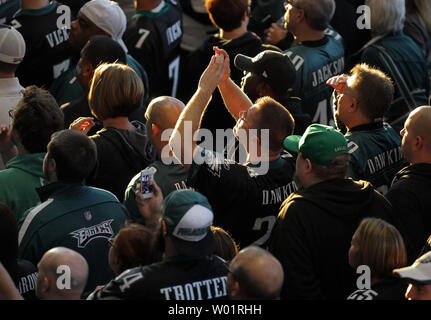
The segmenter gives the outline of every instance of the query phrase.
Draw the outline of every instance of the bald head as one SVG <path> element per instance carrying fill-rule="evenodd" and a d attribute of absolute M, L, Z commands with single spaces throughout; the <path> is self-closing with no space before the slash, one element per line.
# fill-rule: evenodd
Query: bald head
<path fill-rule="evenodd" d="M 230 268 L 231 274 L 229 275 L 228 282 L 229 293 L 232 299 L 278 299 L 284 279 L 284 275 L 282 267 L 279 261 L 269 252 L 261 248 L 254 246 L 250 246 L 240 251 L 230 264 Z"/>
<path fill-rule="evenodd" d="M 406 121 L 404 127 L 400 132 L 403 137 L 402 142 L 402 153 L 410 163 L 418 163 L 422 162 L 431 163 L 431 132 L 429 129 L 431 125 L 431 106 L 421 106 L 412 111 Z"/>
<path fill-rule="evenodd" d="M 167 96 L 161 96 L 152 100 L 147 108 L 145 115 L 147 122 L 146 126 L 148 135 L 158 151 L 159 155 L 164 146 L 168 144 L 169 137 L 164 137 L 162 142 L 162 135 L 165 130 L 171 129 L 173 130 L 179 117 L 185 106 L 181 101 L 175 98 Z"/>
<path fill-rule="evenodd" d="M 409 117 L 412 120 L 413 130 L 417 135 L 425 136 L 427 137 L 431 136 L 431 131 L 429 130 L 431 123 L 431 106 L 421 106 L 412 111 Z"/>
<path fill-rule="evenodd" d="M 81 296 L 87 282 L 88 274 L 89 270 L 87 261 L 82 255 L 77 252 L 67 248 L 61 247 L 56 247 L 46 252 L 43 256 L 38 265 L 39 272 L 37 280 L 36 293 L 39 299 L 50 299 L 48 300 L 58 299 L 65 300 L 80 299 Z"/>
<path fill-rule="evenodd" d="M 175 98 L 167 96 L 163 96 L 155 98 L 151 101 L 148 107 L 145 115 L 146 119 L 152 123 L 156 124 L 159 128 L 163 130 L 171 128 L 173 129 L 179 117 L 185 106 L 181 101 Z"/>

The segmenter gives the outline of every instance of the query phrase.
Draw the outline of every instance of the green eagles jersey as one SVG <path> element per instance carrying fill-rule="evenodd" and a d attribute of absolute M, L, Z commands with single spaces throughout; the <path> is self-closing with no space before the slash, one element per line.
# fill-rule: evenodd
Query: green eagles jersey
<path fill-rule="evenodd" d="M 54 247 L 62 246 L 76 251 L 83 255 L 89 266 L 89 276 L 86 287 L 85 292 L 92 290 L 98 285 L 106 283 L 115 277 L 108 264 L 109 245 L 107 240 L 114 238 L 118 231 L 122 228 L 128 214 L 124 207 L 113 194 L 108 191 L 78 184 L 66 184 L 58 182 L 41 187 L 37 190 L 43 203 L 31 209 L 24 214 L 25 218 L 19 230 L 19 257 L 28 260 L 37 265 L 45 252 Z"/>
<path fill-rule="evenodd" d="M 401 137 L 394 129 L 385 123 L 383 126 L 381 122 L 373 124 L 364 125 L 354 128 L 345 135 L 348 144 L 351 160 L 347 176 L 357 180 L 366 180 L 372 183 L 374 187 L 384 194 L 387 192 L 396 173 L 408 164 L 401 154 Z"/>
<path fill-rule="evenodd" d="M 343 73 L 344 67 L 344 50 L 342 37 L 338 33 L 331 29 L 325 31 L 326 36 L 322 39 L 317 41 L 306 41 L 299 44 L 295 45 L 284 52 L 288 55 L 295 67 L 296 71 L 296 82 L 290 95 L 300 97 L 303 102 L 303 108 L 304 112 L 310 115 L 313 123 L 320 123 L 326 125 L 334 125 L 332 109 L 332 88 L 325 83 L 329 78 Z"/>
<path fill-rule="evenodd" d="M 187 189 L 189 188 L 186 183 L 188 174 L 185 168 L 179 164 L 173 164 L 169 165 L 165 164 L 159 159 L 148 166 L 146 169 L 153 168 L 154 172 L 154 180 L 160 188 L 164 197 L 173 191 L 183 189 Z M 134 176 L 127 187 L 124 197 L 123 203 L 129 211 L 130 219 L 135 222 L 144 222 L 142 217 L 139 212 L 136 202 L 135 196 L 136 186 L 138 184 L 141 173 L 140 172 Z"/>

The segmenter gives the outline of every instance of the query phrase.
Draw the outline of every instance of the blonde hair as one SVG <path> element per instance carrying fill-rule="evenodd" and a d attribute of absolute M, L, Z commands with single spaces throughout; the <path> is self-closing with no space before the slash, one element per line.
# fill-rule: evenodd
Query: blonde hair
<path fill-rule="evenodd" d="M 97 67 L 90 84 L 90 89 L 88 97 L 89 101 L 89 105 L 93 114 L 97 119 L 102 120 L 123 116 L 128 116 L 137 109 L 143 105 L 144 87 L 142 81 L 133 69 L 126 65 L 118 63 L 104 63 Z"/>
<path fill-rule="evenodd" d="M 365 5 L 369 6 L 371 10 L 371 31 L 374 36 L 378 36 L 383 35 L 390 32 L 397 32 L 403 30 L 406 9 L 405 8 L 405 0 L 366 0 Z"/>
<path fill-rule="evenodd" d="M 359 250 L 358 255 L 359 261 L 359 265 L 366 265 L 370 267 L 373 278 L 374 277 L 382 278 L 392 274 L 392 269 L 403 267 L 407 264 L 407 256 L 404 242 L 402 237 L 398 230 L 392 225 L 378 218 L 364 218 L 361 222 L 356 231 Z"/>

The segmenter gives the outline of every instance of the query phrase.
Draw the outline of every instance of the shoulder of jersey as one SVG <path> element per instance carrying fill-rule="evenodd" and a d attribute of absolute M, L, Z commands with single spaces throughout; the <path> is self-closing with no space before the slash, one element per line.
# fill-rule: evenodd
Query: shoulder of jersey
<path fill-rule="evenodd" d="M 167 2 L 179 8 L 180 6 L 179 0 L 167 0 Z"/>

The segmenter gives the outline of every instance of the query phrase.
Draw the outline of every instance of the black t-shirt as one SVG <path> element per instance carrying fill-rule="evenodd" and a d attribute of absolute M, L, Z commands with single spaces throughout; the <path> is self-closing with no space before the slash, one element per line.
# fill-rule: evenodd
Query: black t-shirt
<path fill-rule="evenodd" d="M 123 38 L 129 52 L 144 68 L 148 75 L 150 83 L 150 96 L 155 97 L 162 95 L 176 96 L 178 81 L 180 61 L 180 45 L 182 37 L 182 15 L 180 7 L 172 1 L 166 1 L 165 5 L 159 12 L 145 11 L 140 11 L 135 14 L 129 22 Z"/>
<path fill-rule="evenodd" d="M 168 258 L 160 262 L 127 270 L 113 280 L 108 283 L 105 287 L 91 295 L 88 299 L 93 300 L 111 300 L 115 299 L 128 300 L 195 300 L 227 299 L 227 289 L 226 284 L 228 271 L 228 267 L 226 262 L 218 256 L 212 255 L 212 256 L 193 258 L 181 256 Z"/>
<path fill-rule="evenodd" d="M 16 285 L 20 294 L 22 295 L 25 300 L 32 300 L 36 299 L 35 293 L 36 283 L 38 272 L 37 268 L 29 261 L 20 259 L 17 260 L 18 265 L 19 277 L 18 281 Z"/>
<path fill-rule="evenodd" d="M 71 49 L 68 43 L 68 33 L 66 24 L 66 20 L 72 20 L 70 9 L 68 6 L 52 1 L 50 4 L 40 9 L 20 9 L 8 23 L 16 28 L 22 35 L 26 44 L 26 50 L 25 57 L 16 71 L 16 76 L 20 79 L 20 83 L 25 87 L 33 84 L 42 87 L 49 88 L 53 80 L 69 69 L 71 62 Z M 63 22 L 64 26 L 60 26 Z"/>
<path fill-rule="evenodd" d="M 293 192 L 298 189 L 293 179 L 295 168 L 295 159 L 289 154 L 284 154 L 277 160 L 267 163 L 268 167 L 267 173 L 260 172 L 259 168 L 251 164 L 243 165 L 223 158 L 218 154 L 198 147 L 198 151 L 209 160 L 198 166 L 194 161 L 190 169 L 188 179 L 190 186 L 206 196 L 214 211 L 214 225 L 222 227 L 229 231 L 240 246 L 244 247 L 253 243 L 260 246 L 265 247 L 277 217 L 281 203 Z M 219 165 L 215 162 L 218 157 Z"/>

